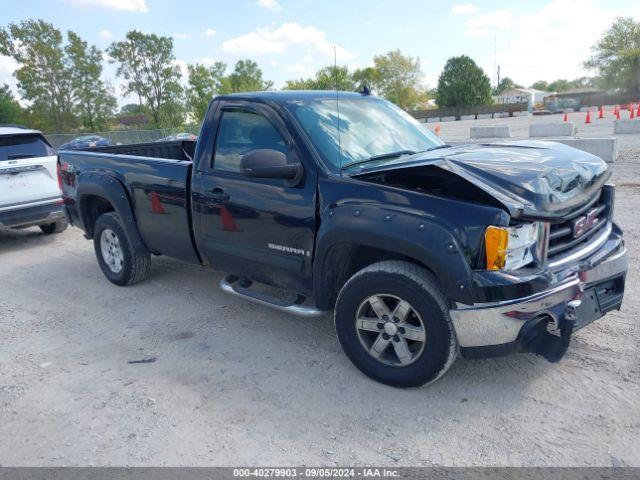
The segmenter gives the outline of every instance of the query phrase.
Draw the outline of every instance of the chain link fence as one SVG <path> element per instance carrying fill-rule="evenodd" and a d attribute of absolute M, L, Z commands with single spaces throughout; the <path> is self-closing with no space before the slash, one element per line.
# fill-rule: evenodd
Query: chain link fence
<path fill-rule="evenodd" d="M 153 142 L 165 139 L 170 140 L 168 137 L 182 133 L 186 133 L 198 135 L 200 128 L 197 124 L 184 127 L 147 130 L 124 130 L 100 132 L 67 133 L 63 134 L 47 134 L 45 135 L 53 147 L 57 149 L 63 144 L 71 141 L 79 137 L 91 135 L 95 135 L 109 140 L 111 145 L 141 143 Z"/>

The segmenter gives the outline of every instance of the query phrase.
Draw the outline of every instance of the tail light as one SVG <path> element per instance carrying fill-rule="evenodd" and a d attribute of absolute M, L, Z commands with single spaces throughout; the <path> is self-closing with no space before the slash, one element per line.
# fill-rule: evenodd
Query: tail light
<path fill-rule="evenodd" d="M 62 171 L 62 169 L 60 161 L 58 159 L 57 166 L 57 170 L 56 168 L 57 174 L 58 185 L 61 192 L 63 191 Z"/>

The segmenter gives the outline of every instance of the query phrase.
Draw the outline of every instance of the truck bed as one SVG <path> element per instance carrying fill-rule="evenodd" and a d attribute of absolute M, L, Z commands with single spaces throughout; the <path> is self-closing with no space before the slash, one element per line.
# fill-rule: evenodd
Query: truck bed
<path fill-rule="evenodd" d="M 107 175 L 119 181 L 130 199 L 133 212 L 141 237 L 152 253 L 167 255 L 187 261 L 199 263 L 191 232 L 190 180 L 192 164 L 190 156 L 195 147 L 195 142 L 177 141 L 102 147 L 96 147 L 84 150 L 71 150 L 58 152 L 63 175 L 80 175 L 79 179 L 65 181 L 67 188 L 76 188 L 83 176 L 89 176 L 93 174 Z M 75 211 L 74 205 L 67 205 L 75 224 L 80 220 L 81 212 Z M 78 198 L 83 192 L 66 192 L 67 197 Z M 72 165 L 72 173 L 65 172 L 67 165 Z"/>
<path fill-rule="evenodd" d="M 195 151 L 196 141 L 167 141 L 165 142 L 154 142 L 131 144 L 116 145 L 86 148 L 82 150 L 100 153 L 109 153 L 119 155 L 125 155 L 167 159 L 172 160 L 191 161 Z"/>

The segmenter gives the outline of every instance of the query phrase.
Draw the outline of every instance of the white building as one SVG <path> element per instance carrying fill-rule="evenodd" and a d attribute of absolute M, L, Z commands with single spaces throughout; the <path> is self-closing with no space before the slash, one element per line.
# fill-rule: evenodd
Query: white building
<path fill-rule="evenodd" d="M 533 106 L 537 103 L 543 103 L 544 99 L 552 93 L 535 89 L 519 88 L 515 88 L 513 89 L 507 90 L 493 97 L 495 103 L 502 104 L 509 104 L 525 102 L 528 104 L 528 111 L 532 112 Z"/>

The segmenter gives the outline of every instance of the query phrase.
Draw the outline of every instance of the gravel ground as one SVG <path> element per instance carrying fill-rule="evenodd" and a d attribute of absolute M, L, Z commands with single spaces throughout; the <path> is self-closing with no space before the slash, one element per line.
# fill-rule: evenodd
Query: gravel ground
<path fill-rule="evenodd" d="M 329 317 L 309 321 L 284 315 L 222 293 L 215 287 L 221 276 L 213 271 L 164 258 L 154 258 L 150 281 L 123 289 L 106 282 L 96 263 L 91 245 L 76 228 L 55 236 L 44 236 L 36 229 L 0 232 L 0 465 L 38 466 L 81 465 L 374 465 L 387 466 L 415 465 L 640 466 L 640 328 L 637 315 L 640 305 L 640 222 L 640 151 L 626 151 L 613 167 L 618 185 L 616 218 L 625 230 L 631 260 L 624 307 L 576 334 L 567 357 L 555 365 L 529 353 L 488 360 L 458 360 L 444 378 L 428 388 L 401 390 L 379 385 L 360 374 L 341 352 Z M 152 363 L 127 363 L 154 358 Z"/>

